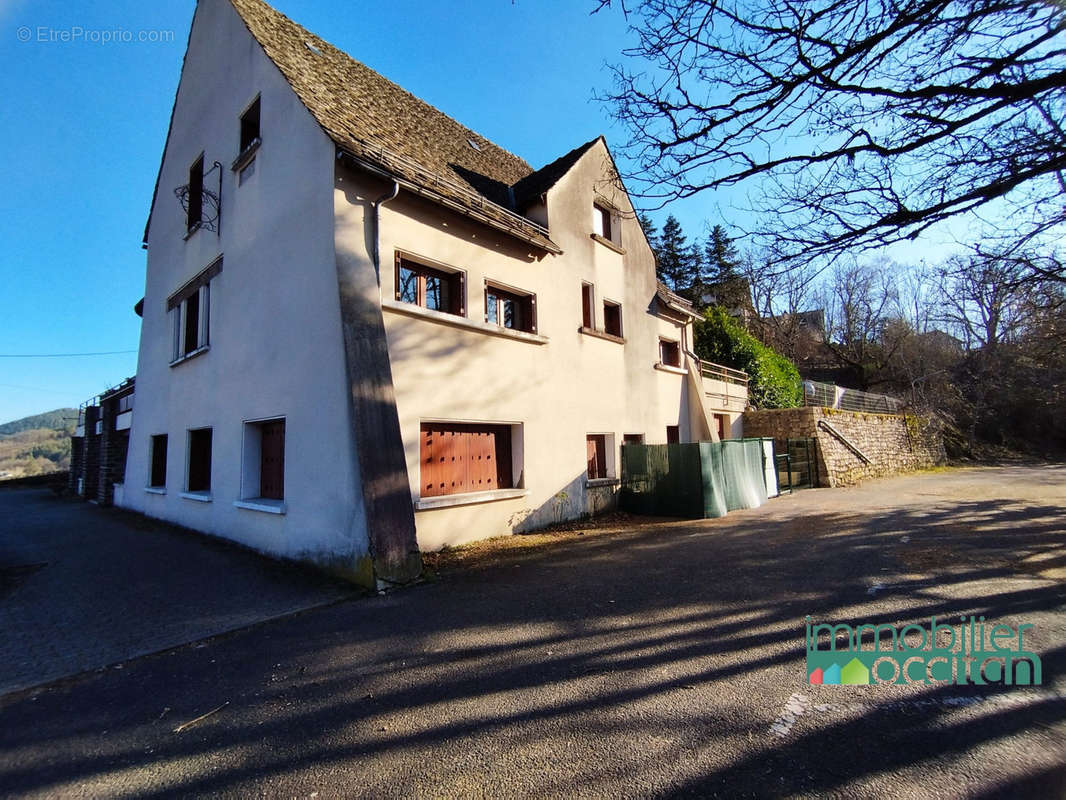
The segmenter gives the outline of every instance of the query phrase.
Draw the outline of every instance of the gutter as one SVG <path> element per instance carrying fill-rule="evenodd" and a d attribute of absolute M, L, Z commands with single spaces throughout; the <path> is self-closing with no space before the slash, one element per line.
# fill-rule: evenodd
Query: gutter
<path fill-rule="evenodd" d="M 563 250 L 545 237 L 541 240 L 486 214 L 482 214 L 471 208 L 411 181 L 398 177 L 392 173 L 375 165 L 342 147 L 337 153 L 338 160 L 345 159 L 357 168 L 393 182 L 412 193 L 428 199 L 435 203 L 446 207 L 464 216 L 471 218 L 544 251 L 557 255 L 562 254 Z M 510 211 L 499 206 L 502 213 L 513 215 Z M 525 221 L 531 225 L 535 223 Z"/>

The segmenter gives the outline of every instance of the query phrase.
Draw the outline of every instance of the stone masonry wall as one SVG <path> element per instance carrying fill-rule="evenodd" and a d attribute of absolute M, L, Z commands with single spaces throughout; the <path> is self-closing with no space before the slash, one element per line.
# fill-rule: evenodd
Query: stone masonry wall
<path fill-rule="evenodd" d="M 745 437 L 767 437 L 783 443 L 786 438 L 817 438 L 818 467 L 824 483 L 834 486 L 854 485 L 866 479 L 919 469 L 941 463 L 945 458 L 943 443 L 938 429 L 924 417 L 850 412 L 827 408 L 807 407 L 791 409 L 767 410 L 746 412 L 744 416 Z M 870 459 L 867 464 L 824 425 L 823 421 L 834 428 Z"/>

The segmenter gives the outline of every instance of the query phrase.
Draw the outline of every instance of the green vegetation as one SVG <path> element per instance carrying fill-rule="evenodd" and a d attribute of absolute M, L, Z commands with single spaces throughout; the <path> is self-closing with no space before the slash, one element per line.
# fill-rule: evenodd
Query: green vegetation
<path fill-rule="evenodd" d="M 74 430 L 78 413 L 77 409 L 65 408 L 17 420 L 0 426 L 0 479 L 24 477 L 45 474 L 70 469 L 70 437 Z"/>
<path fill-rule="evenodd" d="M 749 376 L 749 400 L 757 408 L 786 408 L 802 406 L 803 400 L 800 376 L 794 364 L 762 343 L 719 307 L 711 307 L 705 313 L 703 321 L 696 323 L 696 354 L 702 359 L 747 372 Z"/>
<path fill-rule="evenodd" d="M 0 437 L 35 429 L 64 430 L 71 434 L 74 429 L 78 415 L 78 410 L 74 408 L 62 408 L 27 417 L 0 425 Z"/>

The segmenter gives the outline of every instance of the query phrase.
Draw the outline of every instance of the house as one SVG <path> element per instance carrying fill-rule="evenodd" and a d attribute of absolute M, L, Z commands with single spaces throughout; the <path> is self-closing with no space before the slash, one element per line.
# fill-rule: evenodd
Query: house
<path fill-rule="evenodd" d="M 419 551 L 532 528 L 610 507 L 617 496 L 619 449 L 626 442 L 664 443 L 740 435 L 744 376 L 711 375 L 691 356 L 693 307 L 656 283 L 653 257 L 602 137 L 587 142 L 538 170 L 423 102 L 258 0 L 199 0 L 145 233 L 147 267 L 134 415 L 120 505 L 280 556 L 309 561 L 362 582 L 407 580 L 420 569 Z"/>

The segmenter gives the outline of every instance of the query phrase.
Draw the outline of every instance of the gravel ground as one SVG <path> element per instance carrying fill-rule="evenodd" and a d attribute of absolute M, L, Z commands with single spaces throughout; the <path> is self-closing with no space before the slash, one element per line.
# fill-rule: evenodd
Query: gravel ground
<path fill-rule="evenodd" d="M 857 488 L 805 491 L 720 520 L 676 521 L 564 533 L 461 551 L 436 560 L 438 581 L 394 594 L 333 605 L 136 661 L 80 680 L 0 698 L 0 788 L 19 796 L 199 795 L 312 797 L 746 796 L 877 797 L 1066 796 L 1066 467 L 1043 466 L 949 470 L 876 481 Z M 1031 624 L 1024 642 L 1042 658 L 1043 686 L 1029 688 L 990 686 L 808 686 L 805 677 L 804 620 L 901 624 L 974 614 L 1013 625 Z"/>

